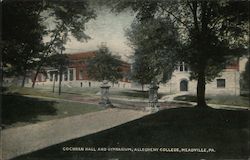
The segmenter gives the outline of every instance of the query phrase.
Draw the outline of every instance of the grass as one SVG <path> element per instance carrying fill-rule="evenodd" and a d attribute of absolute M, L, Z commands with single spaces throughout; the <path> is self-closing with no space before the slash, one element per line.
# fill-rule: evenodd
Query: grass
<path fill-rule="evenodd" d="M 27 124 L 36 123 L 42 121 L 46 121 L 48 120 L 66 117 L 75 115 L 84 114 L 97 111 L 104 109 L 96 105 L 90 104 L 86 104 L 74 102 L 47 100 L 35 98 L 26 97 L 19 95 L 2 95 L 2 124 L 4 128 L 6 128 L 27 125 Z"/>
<path fill-rule="evenodd" d="M 94 111 L 100 110 L 97 105 L 81 104 L 84 103 L 95 102 L 100 101 L 100 95 L 97 95 L 100 89 L 95 87 L 73 88 L 63 88 L 62 93 L 59 97 L 58 93 L 53 93 L 50 88 L 32 88 L 24 87 L 24 88 L 13 86 L 8 88 L 3 88 L 3 124 L 3 128 L 13 127 L 20 126 L 32 123 L 70 116 L 79 114 L 83 114 Z M 136 98 L 143 99 L 148 97 L 148 92 L 137 91 L 131 90 L 111 88 L 110 97 L 129 98 Z M 81 101 L 82 103 L 73 102 L 68 102 L 56 100 L 46 100 L 39 98 L 39 96 L 44 97 L 63 99 L 77 101 Z M 28 95 L 37 96 L 37 98 L 32 98 L 26 97 L 23 95 Z M 128 104 L 134 109 L 136 109 L 137 102 L 136 104 Z M 145 107 L 143 106 L 148 105 L 144 103 L 140 105 L 139 109 Z M 114 103 L 118 103 L 120 106 L 120 100 L 119 103 L 114 100 Z M 127 102 L 123 105 L 128 106 Z"/>
<path fill-rule="evenodd" d="M 90 97 L 96 96 L 97 91 L 98 92 L 97 88 L 65 88 L 67 87 L 62 88 L 62 92 L 61 95 L 58 95 L 58 88 L 55 88 L 55 92 L 53 93 L 51 88 L 35 88 L 21 87 L 14 86 L 10 87 L 4 92 L 8 93 L 15 94 L 15 93 L 23 95 L 31 95 L 36 96 L 51 97 L 56 98 L 69 99 L 73 96 L 77 96 Z"/>
<path fill-rule="evenodd" d="M 209 103 L 219 104 L 223 104 L 237 106 L 249 107 L 250 109 L 250 106 L 249 97 L 235 96 L 218 96 L 216 97 L 211 97 L 211 101 L 210 99 Z"/>
<path fill-rule="evenodd" d="M 144 99 L 148 99 L 149 95 L 148 91 L 135 90 L 121 89 L 115 89 L 111 88 L 110 93 L 112 96 L 117 97 L 132 98 Z M 160 98 L 166 95 L 167 94 L 159 93 L 158 96 L 158 98 Z"/>
<path fill-rule="evenodd" d="M 146 91 L 128 90 L 127 89 L 123 90 L 112 90 L 111 88 L 110 93 L 112 95 L 118 97 L 122 97 L 133 98 L 137 98 L 144 99 L 148 98 L 148 92 Z"/>
<path fill-rule="evenodd" d="M 116 160 L 133 159 L 137 160 L 141 159 L 146 160 L 155 159 L 159 160 L 172 159 L 227 159 L 247 159 L 249 155 L 249 139 L 250 129 L 249 125 L 250 119 L 250 112 L 241 110 L 237 111 L 227 110 L 221 110 L 212 109 L 202 110 L 194 108 L 175 108 L 161 111 L 155 114 L 147 116 L 137 120 L 94 134 L 72 140 L 59 144 L 25 155 L 16 158 L 13 160 L 30 160 L 37 159 L 41 160 L 50 159 L 57 160 L 61 159 L 80 160 L 105 160 L 118 159 Z M 114 151 L 98 152 L 85 151 L 81 152 L 67 152 L 63 151 L 63 147 L 106 147 L 123 147 L 136 148 L 151 147 L 158 148 L 162 147 L 167 148 L 211 148 L 215 150 L 215 152 L 205 153 L 185 153 L 149 152 L 116 152 Z"/>
<path fill-rule="evenodd" d="M 208 96 L 206 99 L 207 103 L 215 104 L 228 105 L 237 106 L 250 107 L 249 97 L 237 96 L 221 96 L 217 95 L 219 96 Z M 196 102 L 196 96 L 192 95 L 181 95 L 183 96 L 178 96 L 174 98 L 174 100 L 178 100 L 190 102 Z"/>
<path fill-rule="evenodd" d="M 96 87 L 82 87 L 84 88 L 76 87 L 72 88 L 64 87 L 62 89 L 62 94 L 59 96 L 57 92 L 59 88 L 55 88 L 56 93 L 53 93 L 51 88 L 30 88 L 26 87 L 22 88 L 20 87 L 12 86 L 6 91 L 4 92 L 13 94 L 15 93 L 23 95 L 29 95 L 38 96 L 49 97 L 67 99 L 74 99 L 74 97 L 91 98 L 98 98 L 101 96 L 97 94 L 100 92 L 100 88 Z M 143 91 L 124 89 L 114 88 L 110 88 L 110 97 L 122 98 L 126 98 L 131 99 L 131 98 L 136 99 L 134 98 L 141 99 L 148 99 L 148 93 L 147 91 Z M 166 94 L 161 93 L 160 92 L 159 97 L 160 98 Z"/>

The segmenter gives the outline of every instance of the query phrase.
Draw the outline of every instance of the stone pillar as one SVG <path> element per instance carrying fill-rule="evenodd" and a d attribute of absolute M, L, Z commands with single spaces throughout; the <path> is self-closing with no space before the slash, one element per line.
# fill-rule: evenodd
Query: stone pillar
<path fill-rule="evenodd" d="M 152 81 L 149 87 L 149 103 L 147 108 L 146 106 L 146 111 L 156 112 L 159 111 L 158 95 L 158 91 L 159 87 L 156 81 Z"/>
<path fill-rule="evenodd" d="M 104 80 L 100 87 L 101 89 L 101 101 L 99 103 L 101 106 L 106 107 L 111 107 L 113 106 L 110 101 L 109 98 L 109 88 L 112 86 L 108 85 L 108 81 Z"/>
<path fill-rule="evenodd" d="M 54 83 L 55 79 L 55 73 L 53 73 L 52 76 L 52 80 Z"/>
<path fill-rule="evenodd" d="M 62 81 L 65 81 L 65 72 L 63 72 L 62 75 Z"/>
<path fill-rule="evenodd" d="M 67 80 L 70 81 L 70 70 L 71 69 L 67 68 Z"/>
<path fill-rule="evenodd" d="M 73 71 L 73 81 L 77 80 L 76 79 L 76 68 L 74 68 Z"/>

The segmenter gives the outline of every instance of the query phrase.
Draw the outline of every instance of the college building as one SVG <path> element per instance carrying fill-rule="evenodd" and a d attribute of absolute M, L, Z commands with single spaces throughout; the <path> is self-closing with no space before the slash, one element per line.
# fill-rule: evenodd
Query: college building
<path fill-rule="evenodd" d="M 96 51 L 91 51 L 87 52 L 84 52 L 68 54 L 67 55 L 69 59 L 69 65 L 62 75 L 62 86 L 69 87 L 99 87 L 101 84 L 101 82 L 96 81 L 88 76 L 87 71 L 88 60 L 96 55 Z M 206 95 L 240 95 L 240 76 L 241 72 L 245 69 L 247 58 L 236 59 L 231 65 L 226 66 L 224 70 L 221 73 L 220 77 L 215 78 L 213 81 L 206 84 Z M 159 85 L 159 92 L 168 93 L 170 94 L 179 93 L 196 94 L 197 80 L 190 80 L 190 68 L 183 62 L 178 65 L 172 75 L 171 79 L 166 83 Z M 141 85 L 135 82 L 130 80 L 130 74 L 132 69 L 132 65 L 126 62 L 121 61 L 122 64 L 120 70 L 123 76 L 117 83 L 111 84 L 112 87 L 127 88 L 139 90 L 141 89 Z M 36 80 L 36 86 L 39 87 L 47 86 L 58 85 L 59 79 L 58 71 L 54 68 L 44 67 L 45 73 L 39 73 Z M 27 78 L 26 86 L 31 86 L 33 78 L 36 73 L 32 73 L 29 78 Z M 11 79 L 5 78 L 5 80 L 11 81 Z M 145 89 L 148 89 L 148 85 L 145 85 Z"/>
<path fill-rule="evenodd" d="M 244 64 L 245 64 L 245 60 L 236 59 L 234 62 L 227 66 L 223 70 L 220 74 L 221 75 L 213 80 L 213 81 L 206 84 L 206 95 L 240 95 L 240 79 L 241 69 L 245 67 L 239 65 Z M 183 62 L 178 65 L 172 75 L 171 79 L 165 84 L 160 84 L 160 87 L 158 91 L 172 94 L 173 93 L 177 93 L 181 92 L 191 94 L 196 94 L 197 85 L 197 81 L 195 80 L 190 80 L 190 68 Z"/>
<path fill-rule="evenodd" d="M 67 54 L 67 56 L 69 60 L 69 65 L 62 75 L 62 84 L 63 86 L 72 87 L 99 87 L 101 84 L 101 82 L 96 81 L 88 76 L 87 69 L 88 62 L 91 58 L 95 57 L 96 53 L 95 51 L 91 51 L 87 52 L 81 52 L 77 53 Z M 39 86 L 45 86 L 52 85 L 55 83 L 57 84 L 59 80 L 59 76 L 58 71 L 57 69 L 45 67 L 45 73 L 39 73 L 36 80 L 36 85 Z M 114 87 L 130 88 L 129 74 L 131 65 L 127 62 L 121 61 L 121 66 L 119 70 L 120 70 L 122 74 L 122 78 L 118 80 L 118 82 L 111 85 Z M 30 83 L 31 83 L 35 73 L 33 73 L 29 82 Z"/>

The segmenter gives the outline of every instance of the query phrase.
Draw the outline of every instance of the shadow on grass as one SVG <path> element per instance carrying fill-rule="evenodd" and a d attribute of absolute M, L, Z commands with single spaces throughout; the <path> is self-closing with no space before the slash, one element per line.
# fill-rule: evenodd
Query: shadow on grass
<path fill-rule="evenodd" d="M 177 100 L 191 102 L 197 102 L 197 97 L 193 95 L 183 95 L 175 97 L 174 96 L 174 100 Z M 206 98 L 206 101 L 210 100 L 210 98 Z"/>
<path fill-rule="evenodd" d="M 19 122 L 25 122 L 34 123 L 38 121 L 36 116 L 43 115 L 55 115 L 57 110 L 53 107 L 56 102 L 54 101 L 48 101 L 35 98 L 31 98 L 22 96 L 17 94 L 8 94 L 6 95 L 2 95 L 2 121 L 3 127 L 6 126 Z"/>
<path fill-rule="evenodd" d="M 250 98 L 241 96 L 227 95 L 219 95 L 217 96 L 211 96 L 206 98 L 207 103 L 216 104 L 228 105 L 237 106 L 250 107 L 250 104 L 249 99 Z M 176 100 L 177 100 L 189 102 L 195 102 L 197 101 L 197 97 L 193 95 L 181 95 L 183 96 L 178 96 L 173 99 Z"/>
<path fill-rule="evenodd" d="M 155 159 L 159 160 L 164 159 L 199 159 L 203 158 L 210 159 L 216 159 L 227 158 L 236 159 L 240 158 L 247 159 L 249 155 L 249 136 L 250 132 L 249 125 L 250 112 L 241 110 L 242 111 L 219 110 L 213 109 L 202 110 L 194 108 L 176 108 L 161 111 L 155 114 L 147 116 L 142 118 L 101 132 L 72 140 L 56 145 L 16 158 L 16 160 L 31 159 L 63 159 L 61 160 L 68 159 L 78 160 L 82 159 L 91 160 L 106 160 L 115 159 L 119 160 L 128 159 Z M 152 147 L 158 148 L 162 147 L 167 148 L 212 148 L 217 152 L 205 153 L 182 153 L 152 152 L 85 152 L 69 152 L 63 151 L 63 147 L 125 147 L 133 148 Z"/>
<path fill-rule="evenodd" d="M 0 89 L 1 93 L 3 93 L 7 91 L 9 89 L 6 87 L 1 86 Z"/>
<path fill-rule="evenodd" d="M 119 91 L 121 92 L 116 94 L 120 95 L 119 94 L 123 96 L 138 98 L 148 98 L 149 96 L 149 95 L 148 91 L 133 90 L 129 91 Z M 159 93 L 158 96 L 158 98 L 162 98 L 165 94 Z"/>

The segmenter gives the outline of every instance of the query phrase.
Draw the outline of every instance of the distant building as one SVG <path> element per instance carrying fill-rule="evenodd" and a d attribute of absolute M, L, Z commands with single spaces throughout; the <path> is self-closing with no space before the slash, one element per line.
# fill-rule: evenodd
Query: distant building
<path fill-rule="evenodd" d="M 88 60 L 94 57 L 95 57 L 96 53 L 95 51 L 92 51 L 88 52 L 84 52 L 68 54 L 69 61 L 69 65 L 67 69 L 64 72 L 62 76 L 62 85 L 65 85 L 71 87 L 84 87 L 99 86 L 101 82 L 98 82 L 88 76 L 87 70 Z M 36 84 L 39 85 L 51 85 L 55 82 L 59 82 L 59 76 L 57 70 L 56 70 L 52 68 L 45 68 L 46 73 L 40 73 L 37 77 Z M 122 73 L 123 77 L 123 78 L 118 81 L 118 83 L 112 85 L 126 88 L 130 87 L 129 77 L 130 67 L 131 65 L 126 62 L 121 61 L 121 67 L 120 69 Z"/>
<path fill-rule="evenodd" d="M 206 85 L 206 95 L 240 95 L 240 74 L 244 71 L 247 58 L 236 59 L 231 65 L 226 66 L 226 68 L 221 72 L 221 76 L 216 78 L 211 82 Z M 96 51 L 92 51 L 88 52 L 79 52 L 81 53 L 68 54 L 70 64 L 67 69 L 63 74 L 62 79 L 62 85 L 70 87 L 83 87 L 100 86 L 100 82 L 95 81 L 94 79 L 90 79 L 87 73 L 88 60 L 96 55 Z M 168 82 L 164 84 L 160 84 L 159 92 L 168 93 L 172 94 L 175 93 L 179 93 L 196 94 L 197 80 L 190 80 L 190 69 L 188 65 L 183 62 L 178 65 L 173 73 L 171 78 Z M 112 84 L 113 87 L 126 88 L 141 89 L 141 85 L 129 80 L 129 75 L 131 71 L 131 64 L 126 62 L 122 62 L 121 71 L 124 77 L 117 82 L 119 83 Z M 39 73 L 37 77 L 36 84 L 37 86 L 53 85 L 54 81 L 57 85 L 59 78 L 58 72 L 55 68 L 44 67 L 45 73 Z M 4 79 L 4 83 L 11 83 L 20 84 L 20 77 L 9 78 L 5 77 Z M 31 78 L 27 78 L 26 85 L 32 85 L 32 73 Z M 144 87 L 147 89 L 147 86 Z"/>
<path fill-rule="evenodd" d="M 226 66 L 226 68 L 221 72 L 221 76 L 216 78 L 211 82 L 206 84 L 206 94 L 209 95 L 239 95 L 240 93 L 240 61 L 241 60 L 237 59 L 230 65 Z M 181 92 L 191 94 L 196 94 L 197 85 L 197 81 L 195 80 L 190 80 L 190 68 L 183 62 L 178 65 L 173 73 L 172 78 L 165 84 L 160 84 L 160 90 L 161 92 L 174 93 L 179 93 Z"/>

